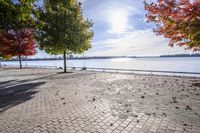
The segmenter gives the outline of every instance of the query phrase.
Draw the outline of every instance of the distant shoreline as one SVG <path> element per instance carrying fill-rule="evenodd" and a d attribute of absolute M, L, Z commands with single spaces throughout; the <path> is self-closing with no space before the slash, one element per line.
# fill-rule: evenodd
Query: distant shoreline
<path fill-rule="evenodd" d="M 82 57 L 78 58 L 80 57 L 71 58 L 67 58 L 67 60 L 85 60 L 100 59 L 113 59 L 128 58 L 132 59 L 139 58 L 173 58 L 177 57 L 175 58 L 191 57 L 200 57 L 200 55 L 196 56 L 198 55 L 192 56 L 193 55 L 189 56 L 182 56 L 168 55 L 164 55 L 162 56 L 139 56 L 141 57 L 133 56 L 126 56 L 110 57 Z M 30 59 L 24 58 L 23 61 L 41 61 L 56 60 L 63 60 L 63 58 L 42 58 Z M 18 61 L 18 59 L 13 59 L 11 60 L 7 60 L 9 61 Z M 6 60 L 2 60 L 5 61 L 6 61 Z"/>

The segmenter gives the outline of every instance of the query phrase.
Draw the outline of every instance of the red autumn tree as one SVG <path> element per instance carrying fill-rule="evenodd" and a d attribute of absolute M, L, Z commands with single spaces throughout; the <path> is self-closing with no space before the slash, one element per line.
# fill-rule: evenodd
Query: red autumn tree
<path fill-rule="evenodd" d="M 145 2 L 145 10 L 147 10 L 147 12 L 146 16 L 148 20 L 148 22 L 154 22 L 156 25 L 156 29 L 155 27 L 154 32 L 158 35 L 165 35 L 163 36 L 170 39 L 169 46 L 173 46 L 176 45 L 181 46 L 185 46 L 190 49 L 192 49 L 196 51 L 200 50 L 200 0 L 196 0 L 192 2 L 191 0 L 156 0 L 156 2 L 149 3 Z"/>
<path fill-rule="evenodd" d="M 20 65 L 20 69 L 22 69 L 21 57 L 24 56 L 30 56 L 36 54 L 36 42 L 34 38 L 31 30 L 23 30 L 19 32 L 13 32 L 15 31 L 9 32 L 0 32 L 0 55 L 4 58 L 10 58 L 14 56 L 18 56 L 19 57 Z"/>

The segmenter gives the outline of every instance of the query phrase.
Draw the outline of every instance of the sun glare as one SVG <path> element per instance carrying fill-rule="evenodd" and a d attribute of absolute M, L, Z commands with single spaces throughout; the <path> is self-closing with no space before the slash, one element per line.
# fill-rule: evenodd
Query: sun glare
<path fill-rule="evenodd" d="M 128 24 L 128 16 L 126 10 L 121 9 L 121 10 L 119 9 L 117 10 L 113 10 L 110 14 L 109 18 L 109 22 L 111 26 L 111 30 L 110 32 L 119 34 L 124 32 L 127 28 Z"/>

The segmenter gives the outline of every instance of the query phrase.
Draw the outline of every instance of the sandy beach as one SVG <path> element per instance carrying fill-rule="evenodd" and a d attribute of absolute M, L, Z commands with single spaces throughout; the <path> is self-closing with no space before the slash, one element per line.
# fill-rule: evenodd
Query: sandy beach
<path fill-rule="evenodd" d="M 58 133 L 62 132 L 66 133 L 79 132 L 115 132 L 152 133 L 157 132 L 161 133 L 168 132 L 176 133 L 191 132 L 200 133 L 200 78 L 145 75 L 124 74 L 81 71 L 62 73 L 62 70 L 48 69 L 12 69 L 0 68 L 0 132 L 6 132 L 11 133 L 22 132 L 26 133 L 31 132 L 54 132 Z"/>

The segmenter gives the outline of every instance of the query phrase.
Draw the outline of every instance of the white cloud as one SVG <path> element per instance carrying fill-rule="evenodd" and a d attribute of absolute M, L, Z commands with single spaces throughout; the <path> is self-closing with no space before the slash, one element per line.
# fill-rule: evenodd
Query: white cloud
<path fill-rule="evenodd" d="M 105 47 L 105 49 L 97 51 L 92 51 L 91 49 L 88 53 L 87 51 L 87 55 L 100 56 L 115 56 L 117 55 L 122 56 L 126 55 L 127 56 L 137 55 L 135 56 L 148 56 L 146 55 L 153 56 L 167 54 L 183 53 L 188 52 L 192 52 L 190 51 L 185 51 L 184 48 L 176 47 L 172 48 L 167 45 L 169 41 L 169 40 L 161 36 L 157 36 L 153 33 L 151 29 L 147 29 L 145 30 L 136 30 L 130 31 L 123 35 L 115 38 L 113 39 L 106 39 L 108 40 L 100 41 L 93 44 L 94 48 L 92 49 L 97 49 L 94 47 Z"/>

